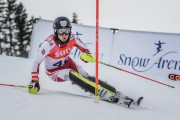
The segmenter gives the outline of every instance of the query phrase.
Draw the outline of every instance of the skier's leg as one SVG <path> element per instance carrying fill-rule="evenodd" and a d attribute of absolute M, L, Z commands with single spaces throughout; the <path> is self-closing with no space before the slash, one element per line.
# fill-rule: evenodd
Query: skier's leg
<path fill-rule="evenodd" d="M 120 91 L 116 91 L 116 88 L 112 86 L 106 82 L 105 82 L 101 80 L 99 80 L 99 85 L 101 85 L 101 87 L 102 87 L 108 91 L 114 96 L 116 100 L 114 101 L 117 102 L 119 104 L 124 104 L 129 107 L 130 107 L 131 104 L 134 100 L 131 98 L 127 96 L 121 92 Z M 92 81 L 95 82 L 95 77 L 88 76 L 87 78 Z"/>
<path fill-rule="evenodd" d="M 122 93 L 118 91 L 116 91 L 116 89 L 112 86 L 105 82 L 101 80 L 99 80 L 99 85 L 102 89 L 99 92 L 99 96 L 102 98 L 106 98 L 103 100 L 106 100 L 117 103 L 118 104 L 123 104 L 127 106 L 127 107 L 131 107 L 130 106 L 133 101 L 133 99 L 130 99 L 130 98 L 126 96 Z M 87 79 L 87 81 L 93 83 L 95 85 L 95 77 L 88 76 Z M 91 93 L 93 93 L 94 95 L 95 89 L 96 86 L 94 86 L 93 88 L 92 86 L 92 90 Z M 91 89 L 87 90 L 87 91 L 91 91 L 89 90 Z M 80 81 L 82 80 L 77 80 Z M 87 89 L 87 86 L 86 87 Z"/>
<path fill-rule="evenodd" d="M 129 104 L 129 103 L 132 104 L 130 102 L 134 101 L 133 100 L 133 99 L 125 95 L 121 92 L 120 91 L 116 91 L 116 88 L 106 82 L 105 82 L 101 80 L 99 80 L 99 85 L 101 85 L 101 87 L 102 87 L 108 91 L 114 96 L 116 100 L 115 101 L 120 104 L 130 105 Z M 95 82 L 95 77 L 88 76 L 87 78 L 93 82 Z"/>
<path fill-rule="evenodd" d="M 88 76 L 88 74 L 82 67 L 78 65 L 69 57 L 67 62 L 63 65 L 55 69 L 50 70 L 46 70 L 46 73 L 50 78 L 51 79 L 54 81 L 58 82 L 62 82 L 67 80 L 71 80 L 69 78 L 69 74 L 71 70 L 73 70 L 80 74 L 81 76 L 86 77 Z"/>
<path fill-rule="evenodd" d="M 79 86 L 87 92 L 89 92 L 93 94 L 95 93 L 95 90 L 96 86 L 95 82 L 92 81 L 82 76 L 76 72 L 72 70 L 71 70 L 69 74 L 69 77 L 71 81 L 75 84 Z M 109 92 L 106 88 L 105 90 L 101 85 L 98 85 L 98 89 L 100 98 L 107 101 L 114 101 L 114 97 L 111 93 L 113 92 Z"/>
<path fill-rule="evenodd" d="M 93 94 L 95 94 L 95 90 L 96 84 L 93 82 L 89 80 L 85 77 L 84 77 L 75 71 L 71 69 L 65 69 L 57 71 L 51 75 L 50 73 L 47 73 L 52 80 L 57 82 L 61 82 L 69 80 L 70 81 L 74 84 L 78 85 L 81 88 L 85 90 L 85 92 L 89 92 Z M 98 87 L 99 89 L 99 94 L 100 98 L 104 100 L 111 101 L 111 99 L 110 99 L 112 95 L 108 92 L 105 90 L 99 85 Z"/>
<path fill-rule="evenodd" d="M 95 83 L 95 78 L 93 77 L 88 76 L 87 78 L 81 75 L 75 71 L 71 69 L 65 69 L 57 71 L 55 73 L 50 76 L 49 77 L 53 80 L 57 82 L 60 82 L 68 80 L 73 81 L 71 82 L 77 85 L 83 89 L 87 92 L 89 92 L 93 94 L 95 93 L 96 84 Z M 100 79 L 98 88 L 99 92 L 99 95 L 101 99 L 111 102 L 114 102 L 122 104 L 126 103 L 125 106 L 126 104 L 129 108 L 130 104 L 127 102 L 132 102 L 127 100 L 125 102 L 124 99 L 120 99 L 125 95 L 121 93 L 122 94 L 116 94 L 121 92 L 117 91 L 116 90 L 113 86 L 112 86 L 103 81 L 102 82 Z M 117 96 L 118 95 L 120 96 Z"/>

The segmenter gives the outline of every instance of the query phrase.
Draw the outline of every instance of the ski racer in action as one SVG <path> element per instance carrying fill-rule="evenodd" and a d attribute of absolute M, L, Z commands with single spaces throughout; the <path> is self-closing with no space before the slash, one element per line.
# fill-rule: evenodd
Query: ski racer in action
<path fill-rule="evenodd" d="M 54 20 L 53 24 L 54 34 L 50 35 L 46 39 L 41 45 L 35 58 L 32 67 L 32 72 L 31 70 L 32 79 L 28 87 L 28 92 L 32 94 L 37 94 L 40 89 L 39 78 L 38 79 L 39 71 L 39 67 L 43 60 L 45 63 L 46 73 L 52 81 L 61 82 L 69 80 L 73 82 L 75 84 L 79 86 L 87 92 L 93 93 L 94 95 L 96 86 L 95 83 L 95 78 L 91 76 L 78 65 L 69 57 L 70 53 L 74 46 L 78 48 L 82 53 L 80 56 L 81 60 L 85 62 L 94 62 L 94 58 L 88 49 L 82 41 L 77 40 L 75 36 L 71 34 L 71 27 L 72 29 L 71 23 L 69 19 L 65 17 L 58 17 Z M 103 81 L 99 80 L 99 86 L 101 87 L 98 87 L 99 96 L 102 100 L 114 103 L 123 104 L 127 106 L 128 108 L 131 104 L 135 104 L 139 105 L 141 103 L 142 99 L 142 98 L 135 101 L 131 98 L 130 98 L 119 91 L 115 91 L 117 90 L 112 86 Z"/>

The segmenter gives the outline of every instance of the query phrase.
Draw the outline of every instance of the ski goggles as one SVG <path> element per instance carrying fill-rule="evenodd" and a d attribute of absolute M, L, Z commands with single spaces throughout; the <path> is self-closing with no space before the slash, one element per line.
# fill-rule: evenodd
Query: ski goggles
<path fill-rule="evenodd" d="M 60 35 L 65 35 L 63 34 L 68 35 L 70 35 L 68 34 L 72 31 L 71 30 L 70 28 L 64 28 L 62 29 L 55 29 L 57 30 L 57 34 Z"/>

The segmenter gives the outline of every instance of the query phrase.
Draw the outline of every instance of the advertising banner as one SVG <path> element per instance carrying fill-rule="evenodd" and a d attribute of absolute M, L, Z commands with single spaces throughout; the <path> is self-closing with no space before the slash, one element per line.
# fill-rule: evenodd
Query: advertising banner
<path fill-rule="evenodd" d="M 113 52 L 111 64 L 128 70 L 139 74 L 149 75 L 153 77 L 154 76 L 164 77 L 167 78 L 168 74 L 171 73 L 180 73 L 180 46 L 179 48 L 180 42 L 180 35 L 176 34 L 160 33 L 144 32 L 119 30 L 115 35 L 115 39 L 114 40 L 112 54 Z"/>

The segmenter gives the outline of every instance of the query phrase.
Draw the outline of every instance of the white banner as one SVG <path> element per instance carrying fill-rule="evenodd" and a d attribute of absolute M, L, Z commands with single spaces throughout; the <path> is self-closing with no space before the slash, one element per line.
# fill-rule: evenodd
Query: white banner
<path fill-rule="evenodd" d="M 116 33 L 115 37 L 112 51 L 113 55 L 111 64 L 139 74 L 142 74 L 150 76 L 157 76 L 165 78 L 167 78 L 167 77 L 169 73 L 173 73 L 180 74 L 180 46 L 179 48 L 180 42 L 180 35 L 176 34 L 158 33 L 147 32 L 143 32 L 127 31 L 120 30 Z"/>

